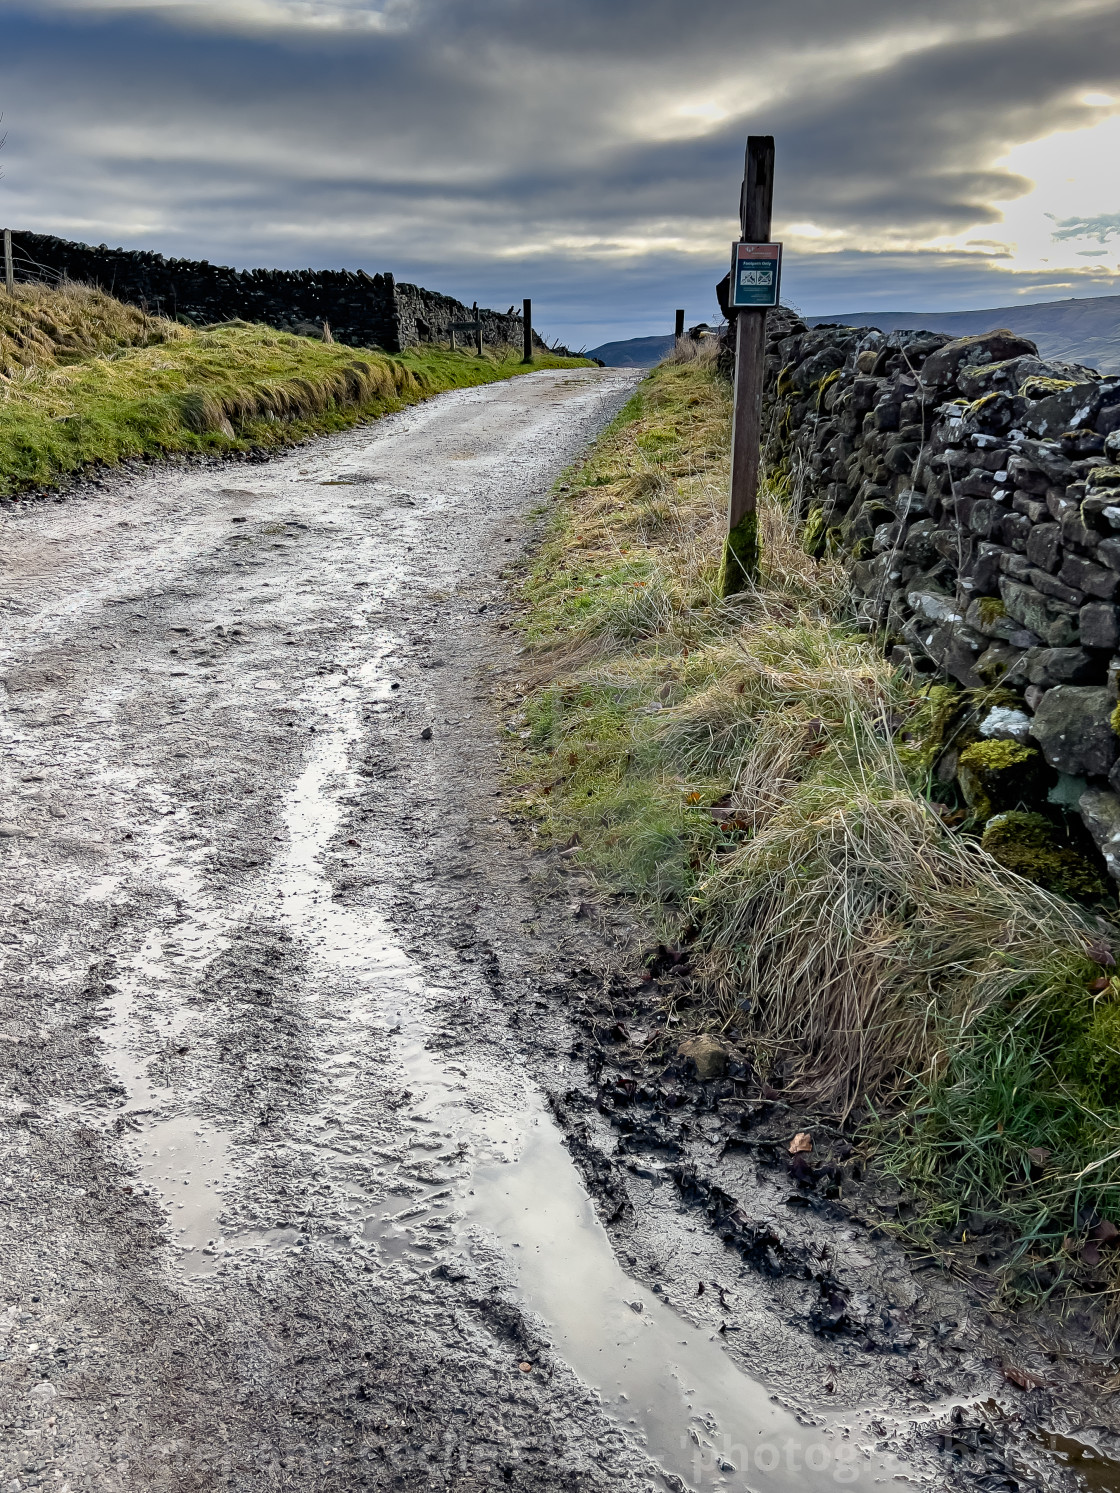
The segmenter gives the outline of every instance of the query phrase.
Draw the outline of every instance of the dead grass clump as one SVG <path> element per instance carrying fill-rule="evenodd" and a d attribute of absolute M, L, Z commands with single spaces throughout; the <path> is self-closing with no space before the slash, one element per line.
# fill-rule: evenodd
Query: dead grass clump
<path fill-rule="evenodd" d="M 720 858 L 698 889 L 694 911 L 701 915 L 699 973 L 726 1026 L 740 1023 L 745 1002 L 752 1013 L 751 1029 L 794 1090 L 846 1115 L 864 1098 L 880 1102 L 896 1094 L 908 1076 L 934 1067 L 947 1030 L 963 1031 L 981 1013 L 1052 968 L 1056 950 L 1081 951 L 1096 927 L 1087 913 L 1011 875 L 969 842 L 946 834 L 939 818 L 881 753 L 862 779 L 844 770 L 822 771 L 808 781 L 784 780 L 788 796 L 755 819 L 752 834 L 731 854 Z"/>
<path fill-rule="evenodd" d="M 570 703 L 541 709 L 541 769 L 549 780 L 537 814 L 559 840 L 578 834 L 587 864 L 623 872 L 651 916 L 670 938 L 694 928 L 699 1000 L 689 1019 L 708 1029 L 742 1028 L 795 1090 L 841 1112 L 895 1092 L 907 1073 L 929 1070 L 947 1036 L 1061 955 L 1079 958 L 1096 924 L 1088 913 L 1008 873 L 971 841 L 949 833 L 893 745 L 897 724 L 921 710 L 911 687 L 888 667 L 875 641 L 852 627 L 844 570 L 804 553 L 785 490 L 770 486 L 759 507 L 764 563 L 758 587 L 726 604 L 715 595 L 716 564 L 725 521 L 727 386 L 699 359 L 684 355 L 657 368 L 635 406 L 577 474 L 558 526 L 526 587 L 533 606 L 530 637 L 552 656 L 551 696 Z M 656 819 L 658 853 L 628 858 L 625 843 L 642 844 Z M 651 526 L 648 505 L 665 500 L 672 508 L 668 522 Z M 587 770 L 592 753 L 601 784 L 612 783 L 610 805 Z M 680 894 L 669 908 L 660 899 L 667 884 Z M 692 462 L 690 477 L 669 475 Z"/>
<path fill-rule="evenodd" d="M 706 367 L 714 367 L 719 358 L 720 346 L 719 337 L 711 336 L 696 339 L 687 337 L 678 338 L 674 346 L 661 362 L 671 365 L 691 364 Z"/>
<path fill-rule="evenodd" d="M 124 304 L 96 288 L 67 283 L 57 289 L 23 284 L 17 285 L 14 296 L 0 293 L 0 379 L 17 380 L 30 370 L 50 368 L 97 356 L 107 356 L 124 348 L 181 342 L 190 338 L 190 330 L 166 318 L 149 315 L 138 308 Z"/>

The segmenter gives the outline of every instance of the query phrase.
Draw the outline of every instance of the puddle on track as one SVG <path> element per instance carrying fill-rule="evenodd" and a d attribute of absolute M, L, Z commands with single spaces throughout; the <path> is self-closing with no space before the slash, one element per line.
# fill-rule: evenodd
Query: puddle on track
<path fill-rule="evenodd" d="M 220 1185 L 229 1165 L 229 1144 L 225 1133 L 190 1114 L 157 1115 L 164 1104 L 149 1072 L 152 1056 L 136 1053 L 137 1037 L 144 1039 L 145 1048 L 175 1045 L 184 1020 L 184 1008 L 175 997 L 178 990 L 210 961 L 221 945 L 222 916 L 209 905 L 203 886 L 188 866 L 174 863 L 172 853 L 161 846 L 150 867 L 175 900 L 180 912 L 149 929 L 136 956 L 113 975 L 109 1020 L 102 1035 L 103 1053 L 126 1095 L 112 1122 L 135 1154 L 142 1187 L 158 1194 L 166 1209 L 175 1248 L 181 1252 L 181 1266 L 191 1273 L 213 1268 L 212 1256 L 221 1208 Z M 89 899 L 111 901 L 120 884 L 114 881 L 95 887 Z M 141 1000 L 145 992 L 155 992 L 159 1008 L 155 1012 Z"/>
<path fill-rule="evenodd" d="M 1105 1456 L 1094 1447 L 1055 1432 L 1038 1432 L 1035 1439 L 1056 1461 L 1076 1472 L 1082 1480 L 1088 1493 L 1120 1493 L 1120 1463 Z"/>
<path fill-rule="evenodd" d="M 798 1491 L 888 1480 L 891 1472 L 861 1451 L 840 1427 L 806 1425 L 773 1402 L 764 1386 L 737 1369 L 710 1332 L 693 1327 L 621 1268 L 540 1091 L 471 1057 L 440 1056 L 428 1050 L 424 1010 L 433 991 L 372 909 L 351 910 L 335 902 L 322 860 L 341 817 L 340 796 L 358 789 L 349 755 L 362 730 L 357 704 L 334 695 L 337 730 L 323 738 L 287 797 L 284 816 L 289 841 L 263 882 L 257 906 L 279 915 L 309 955 L 308 986 L 342 991 L 347 1042 L 324 1068 L 330 1096 L 300 1134 L 297 1149 L 334 1182 L 335 1211 L 317 1220 L 316 1242 L 395 1255 L 449 1248 L 461 1254 L 496 1244 L 513 1270 L 522 1302 L 544 1325 L 547 1338 L 580 1379 L 600 1392 L 605 1409 L 666 1470 L 693 1487 Z M 221 1196 L 215 1185 L 238 1160 L 224 1131 L 191 1115 L 151 1120 L 148 1062 L 134 1057 L 128 1033 L 139 1012 L 138 991 L 179 984 L 222 947 L 223 929 L 190 871 L 167 866 L 165 879 L 180 905 L 178 920 L 152 930 L 119 988 L 106 1054 L 129 1094 L 122 1115 L 142 1128 L 136 1143 L 145 1180 L 163 1195 L 179 1245 L 179 1267 L 189 1275 L 211 1273 L 229 1252 L 299 1248 L 295 1229 L 243 1230 L 217 1238 Z M 408 1080 L 413 1150 L 444 1168 L 437 1181 L 388 1198 L 355 1182 L 353 1148 L 346 1146 L 346 1105 L 360 1098 L 360 1052 L 363 1034 L 389 1032 Z M 182 1017 L 171 996 L 162 1004 L 162 1030 L 174 1031 Z"/>

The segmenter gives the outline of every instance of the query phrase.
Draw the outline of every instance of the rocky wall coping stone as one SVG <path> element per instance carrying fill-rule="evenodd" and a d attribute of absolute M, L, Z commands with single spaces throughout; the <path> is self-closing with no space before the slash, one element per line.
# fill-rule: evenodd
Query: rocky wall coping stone
<path fill-rule="evenodd" d="M 1101 671 L 1101 665 L 1098 659 L 1081 647 L 1045 648 L 1036 647 L 1029 650 L 1026 656 L 1026 673 L 1030 683 L 1046 690 L 1060 684 L 1084 684 L 1098 682 Z"/>
<path fill-rule="evenodd" d="M 1077 806 L 1081 819 L 1104 859 L 1110 876 L 1120 882 L 1120 795 L 1107 789 L 1089 788 L 1080 795 Z"/>
<path fill-rule="evenodd" d="M 1085 647 L 1110 651 L 1120 646 L 1120 608 L 1110 602 L 1089 602 L 1079 610 L 1079 629 L 1081 642 Z"/>
<path fill-rule="evenodd" d="M 992 708 L 981 722 L 978 728 L 981 736 L 987 739 L 1007 739 L 1025 744 L 1032 735 L 1032 720 L 1023 710 L 1006 706 L 998 706 Z"/>
<path fill-rule="evenodd" d="M 907 595 L 907 602 L 916 616 L 933 623 L 963 623 L 964 617 L 953 599 L 943 592 L 927 589 L 910 591 Z"/>
<path fill-rule="evenodd" d="M 1059 601 L 1045 597 L 1031 586 L 1003 575 L 999 582 L 1000 595 L 1008 614 L 1051 647 L 1073 646 L 1079 642 L 1078 610 Z"/>
<path fill-rule="evenodd" d="M 1065 431 L 1091 425 L 1098 411 L 1100 403 L 1100 387 L 1096 382 L 1084 382 L 1033 402 L 1024 417 L 1024 423 L 1031 432 L 1040 437 L 1055 437 Z"/>
<path fill-rule="evenodd" d="M 1115 704 L 1106 686 L 1062 685 L 1048 689 L 1040 701 L 1032 721 L 1032 733 L 1049 765 L 1062 772 L 1087 778 L 1106 777 L 1116 762 L 1120 742 L 1112 728 L 1111 717 Z"/>
<path fill-rule="evenodd" d="M 1058 572 L 1058 579 L 1068 586 L 1076 588 L 1091 597 L 1106 601 L 1114 600 L 1120 590 L 1120 574 L 1080 556 L 1066 555 Z"/>
<path fill-rule="evenodd" d="M 956 339 L 947 343 L 927 356 L 922 371 L 926 384 L 948 386 L 954 382 L 962 368 L 995 363 L 1026 355 L 1038 356 L 1038 348 L 1034 343 L 1005 329 L 998 329 L 988 333 Z"/>

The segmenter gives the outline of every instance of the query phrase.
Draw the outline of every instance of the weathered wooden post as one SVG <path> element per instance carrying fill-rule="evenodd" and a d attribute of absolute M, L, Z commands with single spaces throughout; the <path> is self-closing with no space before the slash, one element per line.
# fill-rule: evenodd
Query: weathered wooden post
<path fill-rule="evenodd" d="M 774 141 L 772 136 L 750 136 L 747 143 L 745 176 L 740 201 L 741 239 L 734 247 L 728 301 L 736 320 L 736 350 L 728 527 L 720 578 L 720 592 L 724 597 L 737 593 L 757 578 L 760 559 L 756 509 L 760 462 L 762 398 L 765 360 L 767 308 L 779 304 L 781 245 L 770 244 L 774 172 Z"/>
<path fill-rule="evenodd" d="M 14 295 L 15 284 L 11 229 L 3 229 L 4 270 L 6 290 L 9 295 Z"/>
<path fill-rule="evenodd" d="M 530 364 L 533 360 L 532 302 L 530 298 L 524 298 L 523 303 L 523 361 Z"/>
<path fill-rule="evenodd" d="M 482 324 L 479 316 L 478 303 L 474 302 L 472 309 L 472 315 L 475 323 L 476 345 L 476 352 L 478 356 L 482 357 L 483 349 Z"/>
<path fill-rule="evenodd" d="M 675 329 L 674 336 L 675 342 L 679 342 L 684 335 L 684 331 L 685 313 L 684 309 L 677 309 L 675 313 Z"/>

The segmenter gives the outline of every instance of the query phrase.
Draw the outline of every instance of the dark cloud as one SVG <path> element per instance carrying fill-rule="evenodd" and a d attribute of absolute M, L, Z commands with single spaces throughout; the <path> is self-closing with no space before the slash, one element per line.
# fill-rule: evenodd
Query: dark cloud
<path fill-rule="evenodd" d="M 1120 0 L 943 0 L 935 7 L 898 6 L 897 0 L 789 0 L 783 6 L 743 0 L 563 0 L 391 0 L 230 0 L 225 6 L 1 3 L 0 105 L 9 132 L 3 214 L 15 223 L 95 241 L 126 242 L 241 264 L 351 264 L 506 304 L 530 292 L 557 330 L 587 338 L 648 331 L 681 302 L 693 317 L 715 313 L 710 290 L 733 232 L 745 133 L 762 129 L 778 137 L 778 225 L 810 222 L 843 238 L 844 252 L 790 257 L 788 283 L 810 310 L 863 300 L 871 278 L 879 297 L 945 305 L 944 296 L 1012 299 L 1035 282 L 1009 274 L 996 257 L 901 252 L 937 235 L 998 224 L 1001 204 L 1030 185 L 993 164 L 1014 143 L 1097 118 L 1077 97 L 1086 90 L 1120 90 Z M 1092 267 L 1082 284 L 1111 289 Z"/>

